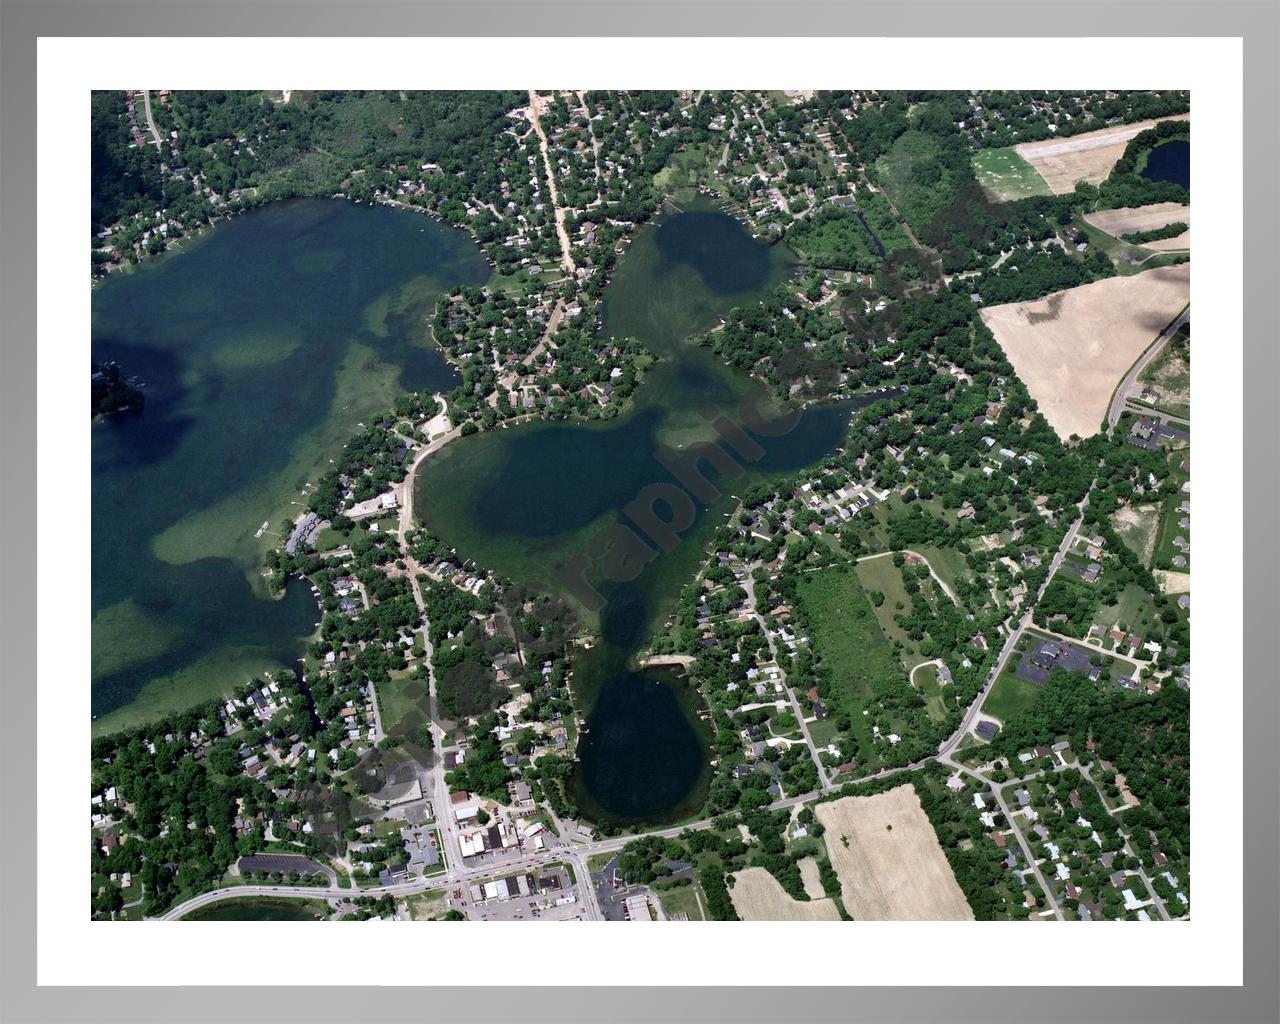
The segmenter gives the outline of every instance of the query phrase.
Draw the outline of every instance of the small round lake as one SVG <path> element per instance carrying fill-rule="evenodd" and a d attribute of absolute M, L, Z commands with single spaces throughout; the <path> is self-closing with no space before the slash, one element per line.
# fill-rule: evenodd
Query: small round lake
<path fill-rule="evenodd" d="M 1163 182 L 1170 182 L 1189 190 L 1190 180 L 1190 141 L 1183 139 L 1175 139 L 1160 144 L 1152 149 L 1148 155 L 1146 164 L 1140 175 L 1149 180 Z"/>

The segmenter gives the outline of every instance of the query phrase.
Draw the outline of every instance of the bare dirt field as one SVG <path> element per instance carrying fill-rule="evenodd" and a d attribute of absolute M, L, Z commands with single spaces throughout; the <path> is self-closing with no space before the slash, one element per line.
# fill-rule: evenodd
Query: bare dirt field
<path fill-rule="evenodd" d="M 1191 588 L 1191 579 L 1190 574 L 1161 570 L 1157 570 L 1153 573 L 1167 595 L 1189 593 Z"/>
<path fill-rule="evenodd" d="M 1081 180 L 1096 184 L 1105 179 L 1131 139 L 1157 123 L 1155 119 L 1126 125 L 1120 125 L 1061 139 L 1051 139 L 1016 145 L 1015 150 L 1037 170 L 1056 195 L 1073 191 L 1076 183 Z M 1162 121 L 1190 120 L 1188 114 L 1158 119 Z"/>
<path fill-rule="evenodd" d="M 839 921 L 840 916 L 834 901 L 828 897 L 804 902 L 793 899 L 764 867 L 751 867 L 735 873 L 733 887 L 729 890 L 735 910 L 741 919 L 747 921 Z"/>
<path fill-rule="evenodd" d="M 812 857 L 805 857 L 798 861 L 797 865 L 801 875 L 805 891 L 812 899 L 824 898 L 825 894 L 821 881 L 820 871 L 816 860 Z"/>
<path fill-rule="evenodd" d="M 1152 269 L 1133 276 L 1111 278 L 1050 295 L 1037 301 L 982 308 L 981 315 L 1052 427 L 1064 440 L 1074 434 L 1084 437 L 1097 433 L 1106 415 L 1112 393 L 1139 356 L 1190 301 L 1190 263 Z"/>
<path fill-rule="evenodd" d="M 817 805 L 816 814 L 823 826 L 830 859 L 841 881 L 842 896 L 846 909 L 855 920 L 974 920 L 973 916 L 913 787 L 908 784 L 871 797 L 848 797 Z"/>
<path fill-rule="evenodd" d="M 1141 243 L 1143 248 L 1162 252 L 1170 252 L 1189 251 L 1191 247 L 1191 231 L 1189 230 L 1169 238 L 1150 241 Z"/>
<path fill-rule="evenodd" d="M 1139 557 L 1145 566 L 1150 564 L 1162 507 L 1156 503 L 1136 507 L 1129 505 L 1119 507 L 1111 518 L 1112 524 L 1121 538 Z"/>
<path fill-rule="evenodd" d="M 1162 251 L 1183 250 L 1190 248 L 1190 229 L 1191 221 L 1190 206 L 1176 203 L 1160 203 L 1139 207 L 1097 211 L 1085 214 L 1084 219 L 1091 225 L 1116 237 L 1156 229 L 1171 223 L 1180 222 L 1188 225 L 1188 230 L 1170 238 L 1140 243 L 1144 248 Z"/>

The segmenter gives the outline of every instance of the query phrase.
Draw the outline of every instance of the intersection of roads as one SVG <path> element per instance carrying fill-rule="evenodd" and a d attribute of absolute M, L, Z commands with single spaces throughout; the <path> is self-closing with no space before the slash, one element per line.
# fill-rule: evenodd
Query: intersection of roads
<path fill-rule="evenodd" d="M 604 920 L 588 871 L 588 858 L 601 853 L 614 853 L 641 836 L 674 837 L 685 831 L 710 828 L 713 818 L 611 838 L 590 839 L 565 829 L 557 820 L 560 843 L 538 851 L 513 853 L 511 859 L 468 867 L 460 851 L 458 826 L 452 815 L 442 753 L 446 738 L 437 713 L 437 691 L 425 604 L 416 578 L 422 567 L 405 551 L 406 568 L 421 615 L 428 673 L 431 727 L 436 743 L 431 790 L 446 868 L 443 872 L 397 884 L 356 889 L 333 886 L 245 885 L 229 886 L 206 892 L 170 909 L 161 919 L 176 920 L 197 909 L 222 900 L 254 896 L 336 900 L 389 896 L 401 898 L 436 890 L 453 890 L 483 879 L 562 864 L 571 868 L 580 917 L 585 920 Z M 917 770 L 933 760 L 986 784 L 1006 820 L 1013 821 L 1001 790 L 1024 780 L 1018 779 L 999 784 L 955 760 L 955 753 L 980 716 L 980 709 L 1032 621 L 1033 611 L 1077 538 L 1089 500 L 1086 492 L 1035 596 L 1024 603 L 1017 621 L 1008 629 L 1006 639 L 978 695 L 970 705 L 958 728 L 940 745 L 937 754 L 908 765 L 888 769 L 836 783 L 828 775 L 806 730 L 805 737 L 819 769 L 820 789 L 772 802 L 771 810 L 788 809 L 836 791 L 845 785 L 862 783 Z M 1190 316 L 1189 306 L 1153 343 L 1130 370 L 1118 388 L 1107 417 L 1113 427 L 1124 410 L 1128 387 Z M 1020 829 L 1014 828 L 1024 857 L 1056 919 L 1064 917 Z M 412 471 L 401 489 L 401 537 L 412 526 Z M 1167 920 L 1169 915 L 1145 874 L 1141 876 L 1159 913 Z M 785 685 L 798 721 L 804 722 L 793 689 Z M 416 464 L 450 438 L 443 438 L 419 453 Z"/>

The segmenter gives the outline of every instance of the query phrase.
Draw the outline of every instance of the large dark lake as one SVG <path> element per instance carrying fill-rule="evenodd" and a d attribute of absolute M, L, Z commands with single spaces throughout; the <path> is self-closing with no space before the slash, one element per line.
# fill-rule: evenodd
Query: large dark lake
<path fill-rule="evenodd" d="M 1190 142 L 1182 138 L 1159 144 L 1151 150 L 1141 176 L 1153 181 L 1165 181 L 1177 184 L 1185 189 L 1189 189 L 1190 179 Z"/>
<path fill-rule="evenodd" d="M 426 320 L 439 293 L 457 283 L 483 284 L 489 266 L 466 234 L 410 212 L 318 199 L 274 204 L 220 225 L 183 252 L 146 263 L 138 271 L 107 280 L 93 293 L 93 360 L 114 360 L 145 383 L 145 410 L 92 424 L 92 705 L 98 731 L 130 725 L 214 696 L 264 670 L 295 662 L 318 614 L 308 589 L 292 582 L 283 600 L 269 600 L 258 571 L 275 535 L 254 536 L 264 520 L 272 531 L 298 512 L 302 486 L 317 477 L 366 416 L 391 404 L 405 389 L 449 390 L 457 378 L 428 340 Z"/>
<path fill-rule="evenodd" d="M 627 413 L 605 424 L 534 424 L 472 436 L 449 446 L 420 469 L 415 504 L 430 528 L 465 554 L 514 578 L 533 580 L 572 595 L 556 581 L 603 527 L 629 522 L 620 510 L 648 484 L 675 482 L 655 456 L 661 444 L 679 451 L 716 438 L 703 411 L 714 408 L 741 424 L 737 406 L 750 380 L 687 340 L 736 305 L 753 302 L 786 279 L 793 268 L 787 249 L 758 242 L 733 218 L 698 199 L 641 231 L 606 288 L 603 334 L 636 337 L 659 357 Z M 597 573 L 590 580 L 606 600 L 598 615 L 598 644 L 574 657 L 574 692 L 588 714 L 572 789 L 586 817 L 619 825 L 676 821 L 696 813 L 704 801 L 709 779 L 709 729 L 697 714 L 704 707 L 695 688 L 671 670 L 640 670 L 634 661 L 704 557 L 713 532 L 736 503 L 731 495 L 757 481 L 818 462 L 841 443 L 854 402 L 810 408 L 782 437 L 753 436 L 766 453 L 754 463 L 741 462 L 746 474 L 730 482 L 708 472 L 722 494 L 696 506 L 696 518 L 673 549 L 658 556 L 634 580 L 610 584 Z"/>

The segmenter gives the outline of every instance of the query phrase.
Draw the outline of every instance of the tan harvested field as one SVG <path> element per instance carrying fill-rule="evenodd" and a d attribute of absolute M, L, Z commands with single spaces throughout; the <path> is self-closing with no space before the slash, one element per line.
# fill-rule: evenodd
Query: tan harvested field
<path fill-rule="evenodd" d="M 832 864 L 840 878 L 844 907 L 855 920 L 974 920 L 973 916 L 912 785 L 906 784 L 872 797 L 848 797 L 817 805 L 816 815 L 826 829 L 824 836 Z"/>
<path fill-rule="evenodd" d="M 1156 570 L 1154 574 L 1165 594 L 1170 595 L 1189 593 L 1191 588 L 1191 577 L 1189 573 L 1182 573 L 1163 570 Z"/>
<path fill-rule="evenodd" d="M 1170 238 L 1150 241 L 1141 243 L 1143 248 L 1162 252 L 1172 252 L 1189 251 L 1191 247 L 1191 231 L 1188 230 Z"/>
<path fill-rule="evenodd" d="M 812 899 L 820 899 L 826 895 L 822 885 L 820 871 L 816 860 L 812 857 L 805 857 L 796 862 L 801 875 L 805 891 Z"/>
<path fill-rule="evenodd" d="M 1073 191 L 1078 180 L 1096 184 L 1105 179 L 1131 139 L 1156 124 L 1156 119 L 1125 125 L 1120 125 L 1061 139 L 1051 139 L 1016 145 L 1015 150 L 1039 172 L 1054 193 L 1061 194 Z M 1164 121 L 1190 120 L 1188 114 L 1158 119 Z"/>
<path fill-rule="evenodd" d="M 1106 415 L 1112 393 L 1139 356 L 1190 301 L 1190 262 L 1179 265 L 1152 269 L 1133 276 L 1111 278 L 1074 288 L 1031 302 L 982 308 L 982 316 L 1052 428 L 1064 439 L 1076 434 L 1083 438 L 1097 433 Z"/>
<path fill-rule="evenodd" d="M 1176 203 L 1161 203 L 1140 207 L 1097 211 L 1085 214 L 1084 219 L 1093 226 L 1113 236 L 1149 231 L 1176 222 L 1187 223 L 1188 230 L 1171 238 L 1140 243 L 1145 248 L 1162 251 L 1183 250 L 1190 248 L 1190 229 L 1191 221 L 1190 206 Z"/>
<path fill-rule="evenodd" d="M 839 921 L 840 916 L 834 901 L 828 897 L 804 902 L 793 899 L 764 867 L 750 867 L 733 874 L 734 886 L 729 890 L 737 915 L 744 921 Z"/>

